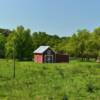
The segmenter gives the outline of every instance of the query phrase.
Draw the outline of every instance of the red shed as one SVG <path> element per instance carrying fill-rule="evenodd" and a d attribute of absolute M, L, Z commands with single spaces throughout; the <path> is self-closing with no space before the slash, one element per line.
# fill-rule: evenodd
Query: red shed
<path fill-rule="evenodd" d="M 34 62 L 39 63 L 54 63 L 55 61 L 55 52 L 48 46 L 40 46 L 39 48 L 34 51 Z"/>
<path fill-rule="evenodd" d="M 56 52 L 52 50 L 49 46 L 40 46 L 39 48 L 34 51 L 34 62 L 39 63 L 50 63 L 63 62 L 69 62 L 69 56 L 66 55 L 56 54 Z"/>

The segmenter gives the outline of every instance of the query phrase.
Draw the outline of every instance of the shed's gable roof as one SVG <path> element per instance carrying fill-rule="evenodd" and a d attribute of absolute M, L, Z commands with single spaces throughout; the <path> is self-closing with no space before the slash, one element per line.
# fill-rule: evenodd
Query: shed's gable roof
<path fill-rule="evenodd" d="M 33 53 L 38 53 L 42 54 L 43 53 L 50 47 L 48 46 L 40 46 L 40 47 L 36 49 Z"/>

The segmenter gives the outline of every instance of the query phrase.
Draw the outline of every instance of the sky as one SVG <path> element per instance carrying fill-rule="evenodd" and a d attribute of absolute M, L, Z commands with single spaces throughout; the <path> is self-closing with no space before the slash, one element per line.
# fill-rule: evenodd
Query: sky
<path fill-rule="evenodd" d="M 69 36 L 76 32 L 78 29 L 82 29 L 86 28 L 91 31 L 95 28 L 99 26 L 100 26 L 100 0 L 0 0 L 0 28 L 15 29 L 17 26 L 22 25 L 26 28 L 30 28 L 32 31 L 33 32 L 39 31 L 46 32 L 49 34 L 53 35 L 54 34 L 61 36 Z"/>

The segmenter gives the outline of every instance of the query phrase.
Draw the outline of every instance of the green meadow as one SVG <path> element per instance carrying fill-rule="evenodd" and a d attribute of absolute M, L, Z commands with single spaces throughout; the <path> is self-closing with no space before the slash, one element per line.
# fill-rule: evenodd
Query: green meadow
<path fill-rule="evenodd" d="M 58 63 L 52 64 L 36 64 L 33 62 L 22 62 L 16 61 L 16 76 L 17 77 L 13 78 L 13 61 L 11 60 L 0 60 L 0 100 L 100 100 L 100 64 L 98 63 L 92 62 L 88 62 L 72 61 L 69 63 L 62 63 L 56 64 Z"/>

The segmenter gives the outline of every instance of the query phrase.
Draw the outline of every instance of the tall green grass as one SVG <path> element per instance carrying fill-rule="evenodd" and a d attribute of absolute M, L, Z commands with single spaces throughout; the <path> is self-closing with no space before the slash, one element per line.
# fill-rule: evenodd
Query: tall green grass
<path fill-rule="evenodd" d="M 9 60 L 0 60 L 0 100 L 100 100 L 100 64 L 93 62 L 86 62 L 72 61 L 69 63 L 62 63 L 56 64 L 58 63 L 52 64 L 36 64 L 32 62 L 16 62 L 16 77 L 14 80 L 13 75 L 13 61 Z"/>

